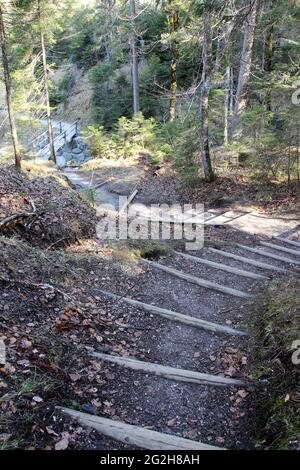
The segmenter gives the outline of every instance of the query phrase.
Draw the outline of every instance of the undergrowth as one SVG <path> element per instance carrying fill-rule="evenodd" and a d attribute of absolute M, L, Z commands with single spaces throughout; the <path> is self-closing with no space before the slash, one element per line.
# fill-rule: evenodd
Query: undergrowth
<path fill-rule="evenodd" d="M 255 339 L 257 344 L 255 360 L 252 369 L 252 373 L 256 379 L 264 379 L 268 380 L 268 385 L 262 394 L 261 402 L 263 421 L 260 426 L 260 430 L 258 434 L 258 445 L 272 449 L 300 449 L 300 418 L 299 409 L 300 391 L 299 378 L 300 366 L 296 364 L 300 356 L 296 350 L 300 335 L 300 305 L 299 294 L 300 280 L 296 278 L 286 280 L 283 288 L 282 278 L 271 283 L 259 306 L 259 313 L 257 322 L 255 326 Z"/>

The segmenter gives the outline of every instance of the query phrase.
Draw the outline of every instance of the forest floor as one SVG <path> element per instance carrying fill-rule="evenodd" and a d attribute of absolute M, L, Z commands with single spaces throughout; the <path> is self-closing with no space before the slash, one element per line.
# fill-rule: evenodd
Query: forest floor
<path fill-rule="evenodd" d="M 1 230 L 0 246 L 0 333 L 7 347 L 7 362 L 0 370 L 0 384 L 1 392 L 0 449 L 22 448 L 33 449 L 127 449 L 134 446 L 117 443 L 63 416 L 55 407 L 62 406 L 222 447 L 238 449 L 271 446 L 282 431 L 261 433 L 266 421 L 265 399 L 272 392 L 264 381 L 260 386 L 219 388 L 174 382 L 100 361 L 90 356 L 91 351 L 106 352 L 171 366 L 228 377 L 237 377 L 252 381 L 257 380 L 256 357 L 256 325 L 263 331 L 261 322 L 262 305 L 271 286 L 282 279 L 281 274 L 268 272 L 269 281 L 258 282 L 183 260 L 171 250 L 183 248 L 180 244 L 126 243 L 110 245 L 102 244 L 95 240 L 96 213 L 84 199 L 88 197 L 71 189 L 61 175 L 32 168 L 20 176 L 12 169 L 0 168 L 0 202 L 1 218 L 29 208 L 32 201 L 38 210 L 33 220 L 21 220 Z M 81 174 L 81 181 L 93 181 L 93 186 L 109 177 L 115 177 L 99 195 L 99 203 L 109 195 L 129 194 L 138 185 L 142 202 L 172 201 L 176 192 L 172 178 L 167 181 L 152 173 L 152 169 L 133 165 L 134 171 L 116 163 L 104 166 L 99 172 Z M 96 289 L 102 289 L 137 299 L 199 318 L 250 332 L 249 339 L 210 333 L 151 315 L 118 301 L 106 300 Z M 220 226 L 206 226 L 204 249 L 192 254 L 222 262 L 219 255 L 211 255 L 208 248 L 212 246 L 242 254 L 236 243 L 255 246 L 258 238 L 232 227 Z M 258 296 L 259 301 L 247 301 L 196 286 L 174 278 L 144 264 L 140 255 L 197 276 Z M 289 385 L 289 399 L 285 401 L 287 393 L 283 389 L 285 406 L 293 410 L 299 391 Z M 294 438 L 295 431 L 287 445 L 294 448 L 300 444 Z M 259 268 L 248 267 L 254 273 L 267 274 Z M 230 265 L 245 269 L 243 264 L 234 260 Z M 272 372 L 259 374 L 259 378 L 271 378 Z M 274 266 L 283 266 L 279 261 L 267 260 Z M 252 254 L 248 257 L 261 260 L 261 256 Z"/>
<path fill-rule="evenodd" d="M 264 178 L 257 179 L 252 172 L 242 167 L 234 167 L 229 170 L 224 170 L 215 182 L 207 184 L 200 178 L 194 180 L 192 185 L 181 177 L 180 173 L 174 169 L 171 163 L 161 166 L 152 166 L 150 156 L 146 153 L 139 156 L 116 160 L 96 159 L 86 163 L 81 169 L 81 174 L 93 175 L 94 180 L 104 180 L 112 176 L 116 178 L 105 186 L 115 194 L 128 195 L 133 189 L 138 188 L 139 192 L 138 198 L 140 202 L 150 203 L 169 203 L 173 202 L 186 203 L 204 203 L 207 208 L 246 207 L 255 209 L 269 214 L 280 213 L 289 213 L 300 215 L 300 189 L 296 181 L 289 186 L 286 181 L 277 181 Z"/>

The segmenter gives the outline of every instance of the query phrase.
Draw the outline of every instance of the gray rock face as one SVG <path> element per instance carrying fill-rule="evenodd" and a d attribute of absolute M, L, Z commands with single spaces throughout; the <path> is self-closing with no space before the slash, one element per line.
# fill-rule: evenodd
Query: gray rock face
<path fill-rule="evenodd" d="M 72 153 L 76 155 L 77 153 L 78 155 L 82 153 L 82 150 L 79 148 L 77 147 L 72 149 Z"/>
<path fill-rule="evenodd" d="M 73 154 L 69 152 L 63 152 L 62 157 L 63 155 L 63 158 L 67 161 L 71 160 L 73 158 Z"/>
<path fill-rule="evenodd" d="M 92 158 L 91 152 L 89 150 L 87 144 L 86 145 L 78 135 L 69 143 L 65 144 L 63 148 L 56 154 L 59 158 L 60 166 L 68 165 L 69 166 L 80 165 Z"/>

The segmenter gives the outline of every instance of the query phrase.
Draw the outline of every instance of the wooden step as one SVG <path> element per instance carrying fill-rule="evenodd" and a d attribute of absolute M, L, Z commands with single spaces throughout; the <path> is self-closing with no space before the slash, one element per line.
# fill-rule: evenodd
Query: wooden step
<path fill-rule="evenodd" d="M 62 407 L 56 407 L 63 413 L 73 418 L 83 426 L 89 427 L 94 429 L 100 433 L 115 440 L 126 444 L 130 444 L 139 448 L 153 450 L 225 450 L 218 447 L 213 446 L 171 435 L 162 433 L 137 426 L 126 424 L 122 422 L 88 414 Z"/>
<path fill-rule="evenodd" d="M 281 251 L 286 253 L 298 256 L 300 256 L 300 251 L 298 251 L 287 248 L 277 245 L 274 244 L 261 241 L 260 240 L 260 244 L 266 247 L 271 248 L 275 250 Z"/>
<path fill-rule="evenodd" d="M 198 285 L 198 286 L 213 290 L 230 295 L 235 296 L 241 298 L 252 299 L 256 297 L 252 294 L 246 293 L 241 291 L 224 286 L 218 284 L 214 282 L 192 276 L 177 270 L 161 264 L 152 261 L 144 260 L 144 262 L 155 268 L 159 269 L 178 278 L 182 279 L 190 283 Z"/>
<path fill-rule="evenodd" d="M 223 333 L 238 336 L 243 336 L 247 335 L 247 333 L 225 326 L 210 322 L 169 310 L 157 307 L 153 305 L 144 303 L 133 299 L 119 296 L 115 294 L 97 289 L 96 292 L 106 297 L 112 298 L 112 299 L 124 302 L 135 307 L 145 310 L 155 315 L 158 315 L 167 319 L 188 325 L 217 333 Z"/>
<path fill-rule="evenodd" d="M 228 258 L 248 264 L 258 267 L 265 270 L 273 271 L 281 273 L 295 275 L 295 272 L 282 268 L 265 263 L 245 257 L 228 252 L 212 248 L 209 248 L 209 251 Z"/>
<path fill-rule="evenodd" d="M 191 383 L 195 383 L 199 385 L 228 386 L 246 386 L 245 382 L 241 380 L 212 375 L 189 370 L 179 369 L 158 364 L 145 362 L 130 358 L 110 355 L 103 353 L 92 353 L 93 357 L 122 366 L 135 370 L 138 370 L 152 373 L 170 380 Z"/>
<path fill-rule="evenodd" d="M 299 247 L 300 249 L 300 242 L 298 242 L 291 240 L 279 237 L 274 237 L 274 239 L 280 241 L 284 242 L 293 246 Z"/>
<path fill-rule="evenodd" d="M 253 248 L 238 244 L 237 246 L 238 246 L 243 249 L 248 251 L 262 256 L 267 257 L 280 261 L 290 264 L 299 265 L 300 267 L 300 261 L 296 261 L 290 258 L 288 258 L 276 255 L 272 253 L 267 252 L 262 250 Z"/>
<path fill-rule="evenodd" d="M 206 265 L 210 267 L 228 272 L 235 274 L 239 276 L 258 280 L 267 280 L 268 278 L 267 276 L 250 272 L 219 263 L 213 262 L 213 261 L 201 258 L 184 253 L 179 252 L 175 252 L 176 254 L 194 262 L 195 262 Z"/>

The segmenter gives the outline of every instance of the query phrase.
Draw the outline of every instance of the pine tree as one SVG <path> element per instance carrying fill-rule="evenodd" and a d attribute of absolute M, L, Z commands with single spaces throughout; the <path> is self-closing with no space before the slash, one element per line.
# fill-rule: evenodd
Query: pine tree
<path fill-rule="evenodd" d="M 140 99 L 139 78 L 138 57 L 137 50 L 137 46 L 136 23 L 136 5 L 135 0 L 130 0 L 130 11 L 132 31 L 131 34 L 131 49 L 132 71 L 132 76 L 133 98 L 133 111 L 136 115 L 140 110 Z"/>
<path fill-rule="evenodd" d="M 242 118 L 246 109 L 247 101 L 247 89 L 249 82 L 251 71 L 253 56 L 253 48 L 258 15 L 260 4 L 260 0 L 249 0 L 249 11 L 245 18 L 243 48 L 240 61 L 240 66 L 236 96 L 234 112 L 231 131 L 233 140 L 237 140 L 241 136 L 242 128 Z"/>
<path fill-rule="evenodd" d="M 212 73 L 212 41 L 210 1 L 208 0 L 204 0 L 203 17 L 203 43 L 202 66 L 202 76 L 200 100 L 200 150 L 204 174 L 206 181 L 211 182 L 216 178 L 212 165 L 210 148 L 209 125 L 209 94 L 211 85 Z"/>
<path fill-rule="evenodd" d="M 18 137 L 15 122 L 13 105 L 12 98 L 12 91 L 9 65 L 7 43 L 7 37 L 4 14 L 5 10 L 4 11 L 5 5 L 3 1 L 4 0 L 0 0 L 0 42 L 2 54 L 2 61 L 3 67 L 7 106 L 8 113 L 11 131 L 12 140 L 14 152 L 15 161 L 15 165 L 18 171 L 21 169 L 21 157 L 20 153 Z"/>
<path fill-rule="evenodd" d="M 38 12 L 38 16 L 40 31 L 40 45 L 42 54 L 43 76 L 44 89 L 46 101 L 46 108 L 48 128 L 48 135 L 50 151 L 51 155 L 51 159 L 56 163 L 56 155 L 54 143 L 53 126 L 52 128 L 51 111 L 49 94 L 48 79 L 48 70 L 47 63 L 45 42 L 44 21 L 44 11 L 43 0 L 37 0 Z"/>

